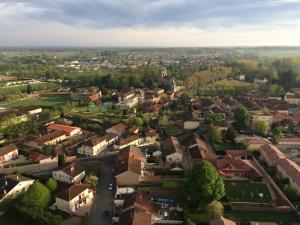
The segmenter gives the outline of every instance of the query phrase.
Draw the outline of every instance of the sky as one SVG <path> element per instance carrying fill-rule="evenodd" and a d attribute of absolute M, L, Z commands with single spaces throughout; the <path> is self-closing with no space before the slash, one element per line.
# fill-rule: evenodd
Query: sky
<path fill-rule="evenodd" d="M 5 47 L 61 47 L 162 47 L 223 46 L 300 46 L 300 0 L 0 0 L 0 46 Z"/>

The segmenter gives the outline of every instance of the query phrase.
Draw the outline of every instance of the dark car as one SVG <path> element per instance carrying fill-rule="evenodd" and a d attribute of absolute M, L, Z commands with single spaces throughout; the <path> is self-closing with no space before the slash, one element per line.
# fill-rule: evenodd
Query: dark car
<path fill-rule="evenodd" d="M 109 217 L 109 212 L 107 211 L 105 211 L 102 216 L 104 220 L 107 220 Z"/>

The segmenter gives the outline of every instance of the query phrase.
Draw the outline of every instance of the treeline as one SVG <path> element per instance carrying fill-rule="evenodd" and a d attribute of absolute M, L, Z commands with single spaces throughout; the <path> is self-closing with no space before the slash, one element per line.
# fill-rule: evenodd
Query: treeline
<path fill-rule="evenodd" d="M 191 74 L 192 75 L 187 76 L 184 82 L 185 85 L 187 90 L 190 94 L 194 94 L 201 95 L 201 92 L 202 94 L 204 88 L 211 84 L 213 84 L 217 81 L 220 80 L 225 79 L 232 73 L 232 69 L 228 67 L 214 67 L 216 68 L 212 68 Z"/>

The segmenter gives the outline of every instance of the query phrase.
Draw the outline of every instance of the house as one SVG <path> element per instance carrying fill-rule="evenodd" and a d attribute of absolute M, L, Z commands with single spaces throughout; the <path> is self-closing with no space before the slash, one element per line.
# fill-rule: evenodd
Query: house
<path fill-rule="evenodd" d="M 198 164 L 203 160 L 208 160 L 212 159 L 212 157 L 209 153 L 208 147 L 206 142 L 197 137 L 193 136 L 189 141 L 189 145 L 187 148 L 188 153 L 192 164 L 194 166 Z"/>
<path fill-rule="evenodd" d="M 219 218 L 221 219 L 216 219 L 209 221 L 209 225 L 236 225 L 236 223 L 234 221 L 227 219 L 223 217 Z"/>
<path fill-rule="evenodd" d="M 252 151 L 248 150 L 225 150 L 226 156 L 232 158 L 242 160 L 251 160 L 252 158 Z"/>
<path fill-rule="evenodd" d="M 108 143 L 106 135 L 101 137 L 94 137 L 84 142 L 77 150 L 78 154 L 83 154 L 89 156 L 93 156 L 97 155 L 101 152 L 108 147 Z"/>
<path fill-rule="evenodd" d="M 181 145 L 176 137 L 171 136 L 171 137 L 163 141 L 162 146 L 162 154 L 167 163 L 171 165 L 174 164 L 181 164 L 182 162 L 183 150 Z"/>
<path fill-rule="evenodd" d="M 253 137 L 248 136 L 244 137 L 239 137 L 234 140 L 237 142 L 245 142 L 247 145 L 248 146 L 247 149 L 250 150 L 254 151 L 255 150 L 260 150 L 262 145 L 268 144 L 271 142 L 266 139 L 261 137 Z"/>
<path fill-rule="evenodd" d="M 80 164 L 76 163 L 72 163 L 63 166 L 52 172 L 53 177 L 55 180 L 70 184 L 73 183 L 79 183 L 84 178 L 85 174 L 85 169 Z"/>
<path fill-rule="evenodd" d="M 157 204 L 151 201 L 151 197 L 150 195 L 143 192 L 138 191 L 131 194 L 127 195 L 122 206 L 119 219 L 117 220 L 119 225 L 150 225 L 154 224 L 154 222 L 160 219 L 159 216 L 160 205 Z"/>
<path fill-rule="evenodd" d="M 21 175 L 1 175 L 0 178 L 0 202 L 1 202 L 6 199 L 11 199 L 16 197 L 23 192 L 24 192 L 28 189 L 31 184 L 33 184 L 34 180 Z"/>
<path fill-rule="evenodd" d="M 107 140 L 108 146 L 109 146 L 113 145 L 118 139 L 118 138 L 117 134 L 112 133 L 108 133 L 104 136 L 106 137 L 106 142 Z"/>
<path fill-rule="evenodd" d="M 157 131 L 152 129 L 153 130 L 149 130 L 145 132 L 145 142 L 150 143 L 155 143 L 158 138 L 159 138 L 159 133 L 158 135 Z"/>
<path fill-rule="evenodd" d="M 102 94 L 100 90 L 99 92 L 91 93 L 87 93 L 81 92 L 71 93 L 70 98 L 71 96 L 71 100 L 76 101 L 84 101 L 91 102 L 95 104 L 99 104 L 101 101 Z"/>
<path fill-rule="evenodd" d="M 268 82 L 268 79 L 264 77 L 263 79 L 255 78 L 254 80 L 254 84 L 264 84 Z"/>
<path fill-rule="evenodd" d="M 122 123 L 119 123 L 115 125 L 106 130 L 107 135 L 108 134 L 110 133 L 115 134 L 119 136 L 120 136 L 124 135 L 127 130 L 127 126 L 126 125 Z"/>
<path fill-rule="evenodd" d="M 217 103 L 226 114 L 230 116 L 233 116 L 233 111 L 240 106 L 240 104 L 237 100 L 230 96 L 226 96 L 222 99 L 218 99 L 217 102 Z"/>
<path fill-rule="evenodd" d="M 279 146 L 283 148 L 294 148 L 292 147 L 296 148 L 300 147 L 300 138 L 284 138 L 278 137 L 277 139 L 276 137 L 276 142 L 278 145 Z"/>
<path fill-rule="evenodd" d="M 139 183 L 139 178 L 142 174 L 141 169 L 141 160 L 131 157 L 118 157 L 116 165 L 116 177 L 115 175 L 117 185 L 120 186 L 127 186 L 138 185 Z"/>
<path fill-rule="evenodd" d="M 81 132 L 81 128 L 79 127 L 74 127 L 65 125 L 57 124 L 50 124 L 47 128 L 48 131 L 61 131 L 65 133 L 67 137 L 68 136 L 72 136 L 78 134 L 82 133 Z"/>
<path fill-rule="evenodd" d="M 255 168 L 252 164 L 251 160 L 243 160 L 236 158 L 232 158 L 228 156 L 225 156 L 225 157 L 212 160 L 213 165 L 215 166 L 218 171 L 219 175 L 223 177 L 229 179 L 240 179 L 241 177 L 249 179 L 255 182 L 260 182 L 262 181 L 262 177 L 261 175 Z"/>
<path fill-rule="evenodd" d="M 15 117 L 14 121 L 12 122 L 16 123 L 26 121 L 28 120 L 28 115 L 34 115 L 39 113 L 42 112 L 42 108 L 38 106 L 24 106 L 20 107 L 17 107 L 17 108 L 0 111 L 0 118 L 11 117 Z"/>
<path fill-rule="evenodd" d="M 93 199 L 93 192 L 89 187 L 88 185 L 84 184 L 73 184 L 73 185 L 64 190 L 61 191 L 55 194 L 55 200 L 56 208 L 67 213 L 72 214 L 76 213 L 77 210 L 84 206 L 89 205 L 90 205 Z"/>
<path fill-rule="evenodd" d="M 252 129 L 254 129 L 254 125 L 256 121 L 266 121 L 270 126 L 272 123 L 273 115 L 271 113 L 260 111 L 254 111 L 256 112 L 251 112 L 246 122 L 248 126 Z"/>
<path fill-rule="evenodd" d="M 137 134 L 139 131 L 139 127 L 135 125 L 133 125 L 129 130 L 128 129 L 129 133 L 133 134 Z"/>
<path fill-rule="evenodd" d="M 288 92 L 284 95 L 284 101 L 285 101 L 292 105 L 297 105 L 300 101 L 300 97 L 294 93 Z"/>
<path fill-rule="evenodd" d="M 143 138 L 138 135 L 133 135 L 135 136 L 128 137 L 124 139 L 121 139 L 114 144 L 114 149 L 119 150 L 124 148 L 128 146 L 138 146 L 141 142 L 142 144 Z"/>
<path fill-rule="evenodd" d="M 121 108 L 124 109 L 130 109 L 136 106 L 139 102 L 139 97 L 135 94 L 136 93 L 132 90 L 129 91 L 124 93 L 120 93 L 118 97 L 118 104 L 117 102 L 116 106 Z"/>
<path fill-rule="evenodd" d="M 282 158 L 284 159 L 279 160 L 276 166 L 277 170 L 281 177 L 286 178 L 288 178 L 290 185 L 297 190 L 298 193 L 300 193 L 300 167 L 298 164 L 291 160 L 287 158 Z"/>
<path fill-rule="evenodd" d="M 260 158 L 266 162 L 268 166 L 273 167 L 275 167 L 278 161 L 285 157 L 285 156 L 278 148 L 273 145 L 269 144 L 266 144 L 261 147 L 261 151 Z"/>
<path fill-rule="evenodd" d="M 32 140 L 27 142 L 26 145 L 32 148 L 40 149 L 44 147 L 44 146 L 55 145 L 61 142 L 67 138 L 65 134 L 65 132 L 61 131 L 55 131 L 50 133 L 36 138 Z"/>
<path fill-rule="evenodd" d="M 9 145 L 5 145 L 5 146 L 0 148 L 0 163 L 3 163 L 12 159 L 13 159 L 18 156 L 18 149 L 16 145 L 12 144 L 7 144 Z"/>
<path fill-rule="evenodd" d="M 40 164 L 45 163 L 49 163 L 54 161 L 55 160 L 50 157 L 52 156 L 48 156 L 36 151 L 32 152 L 29 156 L 28 159 L 32 161 L 37 162 Z"/>

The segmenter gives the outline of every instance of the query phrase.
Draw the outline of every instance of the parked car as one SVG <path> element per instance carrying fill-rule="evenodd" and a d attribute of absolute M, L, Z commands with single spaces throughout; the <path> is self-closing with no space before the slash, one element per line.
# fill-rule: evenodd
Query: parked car
<path fill-rule="evenodd" d="M 109 211 L 105 211 L 102 216 L 104 220 L 107 220 L 109 217 Z"/>

